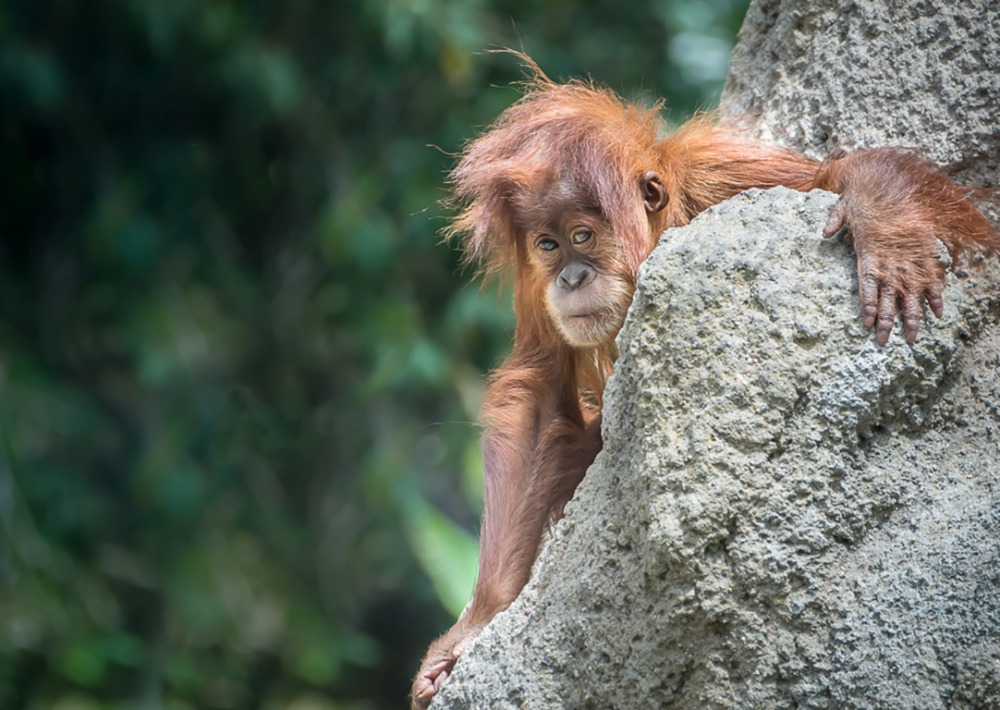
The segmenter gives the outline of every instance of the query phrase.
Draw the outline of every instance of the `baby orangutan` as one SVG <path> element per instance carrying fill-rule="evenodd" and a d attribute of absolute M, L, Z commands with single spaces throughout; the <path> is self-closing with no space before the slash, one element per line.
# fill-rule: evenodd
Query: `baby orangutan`
<path fill-rule="evenodd" d="M 466 236 L 467 257 L 489 271 L 513 274 L 516 323 L 512 353 L 492 377 L 483 408 L 485 487 L 478 576 L 471 601 L 455 625 L 431 645 L 411 688 L 413 707 L 426 708 L 466 647 L 498 612 L 510 605 L 526 583 L 546 527 L 557 519 L 601 447 L 599 402 L 615 355 L 615 340 L 633 296 L 638 268 L 666 228 L 684 225 L 702 211 L 748 188 L 784 185 L 797 190 L 826 189 L 842 195 L 823 231 L 825 237 L 850 233 L 856 253 L 862 318 L 884 344 L 899 310 L 906 339 L 916 338 L 924 301 L 941 317 L 943 268 L 938 258 L 938 239 L 955 255 L 969 249 L 997 249 L 1000 237 L 967 198 L 967 191 L 915 155 L 896 149 L 867 150 L 817 161 L 741 134 L 708 117 L 697 118 L 665 136 L 655 108 L 645 109 L 624 102 L 611 92 L 584 82 L 553 83 L 525 57 L 535 75 L 524 96 L 466 149 L 451 176 L 454 197 L 461 211 L 447 233 Z"/>

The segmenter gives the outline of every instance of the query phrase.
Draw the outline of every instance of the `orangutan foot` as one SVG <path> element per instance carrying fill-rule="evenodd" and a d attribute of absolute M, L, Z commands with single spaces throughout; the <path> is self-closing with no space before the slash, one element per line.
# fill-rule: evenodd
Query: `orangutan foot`
<path fill-rule="evenodd" d="M 458 659 L 480 632 L 482 627 L 460 628 L 456 626 L 432 643 L 414 680 L 411 695 L 412 709 L 417 710 L 425 710 L 450 675 Z"/>

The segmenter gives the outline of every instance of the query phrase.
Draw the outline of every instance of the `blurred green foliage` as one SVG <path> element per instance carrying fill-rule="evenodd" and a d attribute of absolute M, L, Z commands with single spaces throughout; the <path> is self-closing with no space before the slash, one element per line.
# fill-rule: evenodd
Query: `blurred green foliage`
<path fill-rule="evenodd" d="M 668 96 L 676 118 L 714 102 L 745 0 L 699 0 L 571 3 L 564 0 L 288 0 L 283 3 L 227 0 L 37 0 L 0 5 L 0 660 L 0 708 L 305 708 L 400 707 L 423 648 L 462 608 L 474 574 L 480 469 L 475 421 L 485 372 L 506 352 L 512 320 L 503 291 L 471 284 L 455 252 L 436 237 L 446 218 L 437 204 L 452 154 L 518 95 L 509 85 L 523 76 L 512 57 L 481 52 L 499 46 L 524 47 L 553 78 L 588 75 L 636 97 Z"/>

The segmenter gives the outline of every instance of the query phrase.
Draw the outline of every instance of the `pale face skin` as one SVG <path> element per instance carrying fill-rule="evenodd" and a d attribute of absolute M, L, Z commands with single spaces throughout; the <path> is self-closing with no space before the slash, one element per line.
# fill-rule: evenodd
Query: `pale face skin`
<path fill-rule="evenodd" d="M 613 339 L 622 326 L 634 289 L 630 282 L 619 275 L 622 271 L 616 241 L 609 225 L 596 209 L 583 209 L 578 206 L 561 204 L 557 200 L 542 220 L 526 233 L 530 266 L 547 281 L 544 297 L 547 313 L 561 335 L 573 347 L 593 347 Z"/>

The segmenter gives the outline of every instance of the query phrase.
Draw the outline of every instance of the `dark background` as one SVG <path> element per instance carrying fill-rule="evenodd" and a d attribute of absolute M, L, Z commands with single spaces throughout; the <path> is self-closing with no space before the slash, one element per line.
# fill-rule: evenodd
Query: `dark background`
<path fill-rule="evenodd" d="M 672 121 L 715 102 L 746 0 L 611 1 L 523 0 L 250 1 L 246 0 L 18 0 L 0 5 L 0 708 L 289 708 L 300 709 L 401 707 L 424 646 L 462 609 L 474 576 L 481 473 L 475 421 L 485 374 L 508 350 L 512 316 L 503 290 L 473 283 L 454 248 L 441 243 L 443 179 L 455 153 L 518 95 L 510 84 L 524 76 L 515 59 L 483 50 L 522 45 L 554 79 L 587 75 L 641 101 L 667 96 Z"/>

